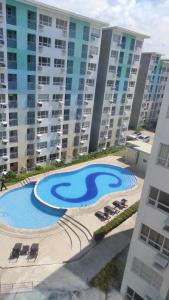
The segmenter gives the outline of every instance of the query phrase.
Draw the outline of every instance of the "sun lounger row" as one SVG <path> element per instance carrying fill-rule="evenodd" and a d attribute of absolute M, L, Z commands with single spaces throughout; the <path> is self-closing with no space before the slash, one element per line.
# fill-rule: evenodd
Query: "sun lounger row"
<path fill-rule="evenodd" d="M 16 243 L 13 248 L 10 254 L 9 259 L 10 260 L 14 260 L 12 259 L 18 260 L 19 256 L 23 256 L 27 255 L 27 260 L 33 259 L 35 260 L 37 258 L 39 249 L 39 244 L 35 243 L 34 242 L 31 246 L 27 245 L 22 245 L 22 243 Z"/>
<path fill-rule="evenodd" d="M 109 220 L 113 214 L 114 215 L 115 215 L 119 213 L 120 211 L 121 210 L 127 207 L 129 205 L 125 204 L 127 203 L 127 200 L 125 199 L 120 200 L 122 201 L 117 201 L 117 200 L 112 203 L 114 206 L 115 207 L 111 207 L 110 205 L 104 207 L 104 212 L 100 211 L 97 211 L 95 214 L 96 217 L 102 221 Z"/>

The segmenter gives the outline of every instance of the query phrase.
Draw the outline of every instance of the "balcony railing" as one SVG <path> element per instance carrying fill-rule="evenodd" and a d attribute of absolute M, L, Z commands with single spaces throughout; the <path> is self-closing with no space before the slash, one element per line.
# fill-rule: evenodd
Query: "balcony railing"
<path fill-rule="evenodd" d="M 10 159 L 18 158 L 18 152 L 13 152 L 11 153 L 10 154 Z"/>
<path fill-rule="evenodd" d="M 18 141 L 18 137 L 17 136 L 13 136 L 9 138 L 10 143 L 17 143 Z"/>

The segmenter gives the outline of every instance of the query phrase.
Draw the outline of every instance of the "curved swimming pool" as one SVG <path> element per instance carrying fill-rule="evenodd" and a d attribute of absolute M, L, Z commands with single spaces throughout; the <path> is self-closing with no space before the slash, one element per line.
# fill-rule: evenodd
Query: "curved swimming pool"
<path fill-rule="evenodd" d="M 30 183 L 20 188 L 14 189 L 5 193 L 5 194 L 0 197 L 0 222 L 4 223 L 10 226 L 15 228 L 30 229 L 38 229 L 50 226 L 55 224 L 64 214 L 66 210 L 55 210 L 46 207 L 40 204 L 37 200 L 34 195 L 34 189 L 35 183 Z"/>
<path fill-rule="evenodd" d="M 121 168 L 116 166 L 105 164 L 93 164 L 74 171 L 62 173 L 58 173 L 50 175 L 43 179 L 36 185 L 35 190 L 35 195 L 39 201 L 47 206 L 55 208 L 65 208 L 63 209 L 81 207 L 93 204 L 105 195 L 110 193 L 115 192 L 121 191 L 133 188 L 136 184 L 136 177 L 127 169 Z"/>

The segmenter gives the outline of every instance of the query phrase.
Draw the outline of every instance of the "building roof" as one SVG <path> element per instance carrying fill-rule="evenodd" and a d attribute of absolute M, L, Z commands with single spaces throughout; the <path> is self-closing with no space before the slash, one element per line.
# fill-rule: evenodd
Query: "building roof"
<path fill-rule="evenodd" d="M 127 145 L 133 148 L 134 148 L 140 152 L 147 153 L 145 154 L 150 154 L 152 149 L 152 145 L 148 143 L 143 142 L 138 140 L 134 141 L 127 141 Z"/>
<path fill-rule="evenodd" d="M 156 55 L 160 56 L 164 56 L 164 54 L 163 53 L 155 52 L 151 51 L 153 52 L 149 51 L 147 52 L 142 52 L 142 54 Z"/>
<path fill-rule="evenodd" d="M 75 13 L 71 11 L 65 10 L 58 8 L 55 6 L 46 4 L 45 1 L 46 0 L 41 1 L 37 0 L 17 0 L 17 1 L 31 5 L 36 7 L 36 6 L 41 8 L 44 9 L 48 10 L 52 10 L 52 12 L 56 12 L 61 13 L 67 16 L 68 15 L 75 18 L 83 20 L 87 22 L 91 22 L 96 23 L 101 27 L 106 26 L 110 25 L 109 24 L 105 22 L 91 18 Z"/>
<path fill-rule="evenodd" d="M 144 38 L 150 38 L 150 36 L 145 34 L 130 30 L 129 29 L 118 26 L 111 26 L 113 27 L 107 27 L 102 29 L 105 30 L 119 30 L 131 35 L 136 35 L 140 36 Z"/>

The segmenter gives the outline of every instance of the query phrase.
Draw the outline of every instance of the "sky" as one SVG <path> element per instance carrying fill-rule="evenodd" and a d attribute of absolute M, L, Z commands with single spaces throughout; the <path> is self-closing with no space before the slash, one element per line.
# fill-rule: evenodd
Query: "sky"
<path fill-rule="evenodd" d="M 40 0 L 42 2 L 53 5 L 59 8 L 70 10 L 77 13 L 104 21 L 108 23 L 112 26 L 122 26 L 126 28 L 150 35 L 152 38 L 145 40 L 143 51 L 154 51 L 159 52 L 163 54 L 169 58 L 169 0 Z"/>

